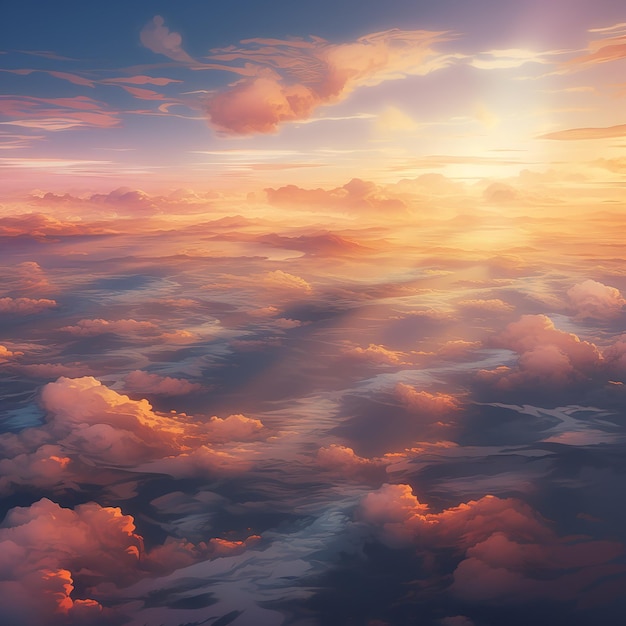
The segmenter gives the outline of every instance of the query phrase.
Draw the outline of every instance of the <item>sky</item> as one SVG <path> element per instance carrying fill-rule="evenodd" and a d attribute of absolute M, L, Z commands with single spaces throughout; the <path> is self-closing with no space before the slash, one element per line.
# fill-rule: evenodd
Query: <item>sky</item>
<path fill-rule="evenodd" d="M 624 267 L 626 156 L 626 10 L 620 1 L 497 2 L 493 0 L 260 2 L 24 2 L 3 6 L 0 70 L 0 605 L 11 626 L 192 626 L 495 626 L 622 625 L 626 582 L 626 506 L 622 501 L 626 432 L 626 274 Z"/>

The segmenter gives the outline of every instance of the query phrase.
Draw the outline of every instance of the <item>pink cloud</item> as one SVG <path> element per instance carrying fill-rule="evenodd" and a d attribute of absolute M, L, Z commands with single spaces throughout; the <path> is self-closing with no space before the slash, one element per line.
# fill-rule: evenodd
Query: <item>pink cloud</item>
<path fill-rule="evenodd" d="M 126 390 L 144 393 L 170 396 L 183 395 L 202 389 L 202 385 L 196 383 L 192 383 L 188 380 L 162 376 L 145 372 L 140 370 L 136 370 L 126 375 L 124 382 L 124 386 Z"/>
<path fill-rule="evenodd" d="M 147 576 L 162 575 L 202 560 L 238 554 L 256 543 L 260 537 L 252 536 L 243 541 L 232 541 L 214 537 L 205 542 L 192 544 L 184 539 L 169 538 L 165 543 L 150 550 L 145 550 L 143 538 L 135 532 L 134 518 L 115 507 L 103 507 L 93 502 L 78 505 L 73 509 L 64 508 L 46 498 L 26 507 L 16 507 L 9 511 L 0 530 L 0 572 L 0 599 L 4 617 L 13 623 L 43 624 L 48 623 L 91 623 L 91 619 L 99 617 L 109 623 L 118 623 L 120 617 L 113 618 L 113 612 L 94 598 L 114 598 L 118 588 L 131 585 Z"/>
<path fill-rule="evenodd" d="M 275 40 L 253 39 L 243 41 L 240 48 L 231 47 L 213 51 L 208 59 L 224 63 L 236 73 L 241 73 L 242 65 L 250 75 L 210 98 L 207 107 L 211 122 L 216 129 L 227 134 L 273 133 L 284 122 L 309 119 L 319 106 L 343 101 L 353 90 L 363 86 L 370 86 L 411 75 L 423 75 L 450 64 L 451 58 L 434 52 L 433 46 L 450 38 L 446 33 L 423 31 L 403 31 L 395 29 L 367 35 L 349 43 L 333 44 L 316 37 L 306 40 Z"/>
<path fill-rule="evenodd" d="M 120 121 L 116 112 L 108 110 L 103 103 L 84 96 L 78 96 L 71 98 L 7 97 L 0 100 L 0 112 L 8 118 L 3 124 L 53 131 L 85 127 L 109 128 L 119 125 Z"/>
<path fill-rule="evenodd" d="M 6 298 L 0 298 L 0 313 L 14 313 L 29 314 L 41 312 L 47 309 L 53 308 L 57 306 L 56 300 L 45 299 L 17 298 L 4 297 Z"/>
<path fill-rule="evenodd" d="M 169 30 L 164 24 L 164 20 L 161 16 L 157 15 L 143 27 L 140 33 L 140 42 L 147 48 L 154 52 L 183 63 L 195 63 L 194 59 L 185 52 L 182 47 L 182 38 L 180 34 Z"/>
<path fill-rule="evenodd" d="M 624 309 L 626 302 L 619 290 L 613 287 L 608 286 L 593 280 L 587 280 L 583 282 L 575 285 L 568 290 L 567 295 L 577 317 L 582 318 L 592 318 L 604 320 L 613 318 L 619 315 Z"/>
<path fill-rule="evenodd" d="M 610 563 L 624 553 L 624 546 L 616 542 L 590 540 L 584 537 L 559 537 L 551 530 L 550 525 L 529 506 L 518 499 L 488 496 L 434 513 L 414 495 L 410 485 L 386 485 L 362 498 L 358 514 L 359 519 L 371 525 L 382 542 L 392 547 L 415 547 L 422 551 L 452 548 L 464 555 L 454 573 L 451 591 L 465 601 L 474 602 L 520 603 L 542 597 L 574 598 L 593 581 L 601 580 L 606 572 L 623 572 L 625 567 Z"/>
<path fill-rule="evenodd" d="M 506 390 L 529 385 L 546 388 L 561 388 L 586 381 L 601 371 L 604 365 L 602 355 L 595 345 L 586 341 L 582 341 L 574 334 L 558 330 L 546 315 L 524 315 L 519 321 L 509 324 L 492 343 L 496 346 L 511 349 L 519 354 L 516 367 L 502 366 L 492 370 L 482 370 L 477 373 L 478 380 Z"/>
<path fill-rule="evenodd" d="M 107 468 L 115 467 L 129 471 L 169 473 L 186 476 L 218 470 L 227 471 L 247 466 L 249 453 L 233 442 L 250 442 L 266 438 L 268 434 L 261 421 L 238 414 L 222 418 L 215 416 L 207 420 L 192 418 L 183 413 L 163 415 L 155 412 L 147 399 L 134 400 L 107 387 L 92 377 L 72 378 L 61 377 L 55 382 L 46 384 L 41 391 L 41 405 L 48 416 L 44 425 L 27 429 L 17 434 L 0 434 L 0 449 L 2 453 L 0 490 L 6 492 L 18 485 L 35 485 L 39 487 L 70 486 L 83 480 L 97 484 L 107 480 Z"/>

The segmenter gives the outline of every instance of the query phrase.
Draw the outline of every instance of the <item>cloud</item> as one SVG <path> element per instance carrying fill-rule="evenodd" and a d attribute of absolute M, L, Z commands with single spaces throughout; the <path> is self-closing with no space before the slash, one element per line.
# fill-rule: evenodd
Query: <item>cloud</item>
<path fill-rule="evenodd" d="M 406 215 L 408 208 L 404 200 L 386 189 L 370 181 L 354 178 L 343 186 L 328 190 L 319 188 L 315 189 L 305 189 L 292 184 L 276 189 L 269 188 L 265 189 L 268 202 L 275 206 L 293 208 L 295 207 L 312 210 L 348 212 L 368 212 Z"/>
<path fill-rule="evenodd" d="M 122 336 L 129 336 L 147 341 L 162 341 L 168 343 L 187 343 L 194 342 L 198 337 L 193 333 L 186 330 L 162 331 L 162 327 L 152 322 L 129 319 L 112 320 L 98 319 L 84 319 L 79 321 L 74 325 L 63 327 L 59 330 L 80 337 L 93 337 L 110 333 Z"/>
<path fill-rule="evenodd" d="M 64 98 L 44 98 L 12 96 L 0 100 L 0 113 L 8 118 L 0 124 L 51 131 L 62 131 L 77 128 L 110 128 L 120 125 L 120 119 L 117 112 L 109 110 L 106 105 L 89 97 L 79 96 Z"/>
<path fill-rule="evenodd" d="M 147 48 L 154 52 L 183 63 L 195 63 L 194 59 L 185 52 L 182 47 L 182 38 L 180 34 L 169 30 L 164 24 L 164 20 L 162 16 L 157 15 L 144 26 L 140 33 L 140 42 Z"/>
<path fill-rule="evenodd" d="M 0 434 L 0 449 L 3 455 L 0 491 L 10 491 L 17 486 L 34 485 L 39 487 L 72 486 L 81 481 L 97 484 L 110 480 L 105 469 L 114 467 L 131 472 L 156 472 L 187 476 L 239 467 L 248 453 L 230 442 L 255 441 L 268 437 L 261 421 L 237 414 L 223 419 L 215 416 L 206 421 L 192 418 L 183 413 L 162 415 L 154 411 L 150 403 L 144 399 L 137 401 L 110 389 L 92 377 L 72 378 L 61 377 L 55 382 L 46 384 L 41 391 L 41 405 L 47 416 L 45 425 L 25 429 L 17 434 Z"/>
<path fill-rule="evenodd" d="M 407 354 L 403 352 L 389 349 L 382 345 L 374 344 L 369 344 L 365 349 L 359 346 L 352 348 L 346 348 L 343 352 L 344 356 L 351 359 L 364 362 L 375 365 L 406 365 Z"/>
<path fill-rule="evenodd" d="M 300 277 L 281 270 L 276 270 L 265 273 L 261 278 L 262 284 L 269 288 L 287 292 L 293 291 L 298 292 L 311 293 L 313 289 L 309 283 Z"/>
<path fill-rule="evenodd" d="M 507 314 L 513 311 L 516 308 L 500 299 L 495 298 L 493 299 L 475 299 L 463 300 L 458 303 L 457 306 L 461 311 L 475 315 L 481 316 L 490 315 L 500 315 Z"/>
<path fill-rule="evenodd" d="M 23 356 L 23 352 L 9 350 L 6 346 L 0 344 L 0 363 L 5 363 L 10 361 L 19 356 Z"/>
<path fill-rule="evenodd" d="M 469 65 L 478 69 L 489 70 L 518 68 L 528 63 L 544 64 L 548 63 L 547 58 L 551 53 L 537 53 L 531 50 L 517 49 L 497 49 L 483 52 L 469 60 Z"/>
<path fill-rule="evenodd" d="M 576 57 L 570 60 L 564 64 L 564 68 L 569 70 L 574 69 L 582 69 L 599 64 L 626 59 L 626 35 L 622 25 L 616 23 L 615 27 L 603 29 L 592 29 L 590 32 L 601 34 L 601 38 L 591 42 L 589 45 L 587 54 Z"/>
<path fill-rule="evenodd" d="M 164 377 L 157 374 L 150 373 L 139 370 L 136 370 L 126 375 L 124 379 L 124 386 L 125 390 L 143 393 L 169 396 L 184 395 L 202 389 L 202 385 L 196 383 L 192 383 L 188 380 L 169 377 Z"/>
<path fill-rule="evenodd" d="M 538 139 L 563 140 L 589 140 L 614 138 L 626 136 L 626 124 L 607 127 L 593 127 L 568 129 L 549 133 L 539 136 Z"/>
<path fill-rule="evenodd" d="M 209 98 L 207 108 L 212 125 L 219 131 L 228 134 L 274 133 L 283 122 L 308 120 L 318 107 L 342 101 L 355 89 L 413 75 L 423 75 L 447 65 L 452 61 L 451 57 L 435 53 L 432 47 L 450 38 L 447 33 L 423 31 L 402 31 L 396 29 L 370 34 L 348 43 L 333 44 L 316 37 L 309 40 L 274 40 L 252 39 L 241 42 L 242 46 L 213 50 L 209 58 L 231 67 L 233 72 L 241 73 L 241 63 L 250 75 Z"/>
<path fill-rule="evenodd" d="M 122 513 L 119 507 L 103 507 L 94 502 L 77 505 L 72 511 L 44 498 L 27 507 L 17 507 L 10 510 L 0 528 L 0 597 L 4 618 L 10 622 L 28 625 L 42 624 L 95 623 L 121 623 L 118 611 L 103 606 L 107 599 L 115 599 L 120 587 L 126 587 L 147 576 L 162 575 L 195 562 L 240 553 L 259 539 L 253 536 L 244 541 L 231 541 L 217 537 L 195 545 L 183 539 L 169 538 L 165 543 L 148 550 L 144 546 L 143 537 L 137 534 L 133 517 Z"/>
<path fill-rule="evenodd" d="M 479 381 L 494 385 L 501 390 L 512 390 L 519 387 L 531 386 L 535 388 L 554 390 L 576 385 L 586 384 L 602 372 L 604 364 L 602 355 L 595 344 L 580 339 L 577 335 L 556 329 L 551 319 L 544 315 L 524 315 L 516 322 L 511 323 L 491 342 L 494 346 L 506 348 L 515 351 L 518 355 L 516 367 L 501 366 L 492 370 L 481 370 L 476 374 Z"/>
<path fill-rule="evenodd" d="M 338 473 L 338 474 L 352 477 L 364 475 L 371 475 L 373 471 L 380 470 L 390 463 L 390 460 L 382 459 L 370 459 L 362 457 L 356 454 L 352 448 L 336 444 L 332 444 L 329 446 L 323 447 L 318 450 L 317 457 L 317 461 L 320 467 L 326 470 Z"/>
<path fill-rule="evenodd" d="M 624 553 L 624 546 L 617 542 L 588 540 L 585 536 L 558 538 L 547 522 L 528 505 L 515 498 L 500 498 L 489 495 L 434 513 L 414 495 L 411 486 L 404 484 L 385 484 L 381 488 L 366 495 L 361 501 L 357 515 L 359 519 L 372 526 L 379 540 L 392 548 L 413 547 L 424 553 L 450 548 L 463 555 L 454 572 L 450 589 L 458 598 L 471 603 L 523 604 L 531 599 L 546 598 L 573 599 L 593 582 L 598 582 L 609 572 L 624 572 L 624 567 L 610 564 Z"/>
<path fill-rule="evenodd" d="M 432 394 L 426 391 L 420 391 L 409 385 L 402 383 L 398 383 L 394 389 L 394 393 L 406 408 L 412 411 L 428 414 L 434 417 L 439 417 L 456 412 L 459 408 L 458 400 L 454 396 L 443 393 L 438 393 Z"/>
<path fill-rule="evenodd" d="M 29 314 L 38 313 L 57 306 L 56 300 L 46 299 L 34 299 L 22 297 L 16 298 L 4 297 L 6 298 L 0 298 L 0 313 L 12 313 Z"/>
<path fill-rule="evenodd" d="M 618 289 L 603 284 L 593 280 L 587 280 L 570 288 L 567 293 L 571 305 L 576 313 L 576 316 L 582 319 L 589 318 L 604 320 L 610 319 L 618 316 L 623 312 L 626 301 L 623 297 Z"/>

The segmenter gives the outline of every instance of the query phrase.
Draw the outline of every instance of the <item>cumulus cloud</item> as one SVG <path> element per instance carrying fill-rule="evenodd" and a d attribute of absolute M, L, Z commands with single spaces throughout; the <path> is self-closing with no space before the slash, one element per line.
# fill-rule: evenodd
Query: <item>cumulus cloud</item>
<path fill-rule="evenodd" d="M 6 298 L 0 298 L 0 313 L 12 313 L 27 314 L 38 313 L 57 306 L 56 300 L 46 299 L 34 299 L 22 297 L 16 298 L 4 297 Z"/>
<path fill-rule="evenodd" d="M 513 350 L 519 355 L 516 367 L 501 366 L 493 370 L 480 370 L 477 375 L 479 380 L 492 384 L 504 390 L 511 390 L 521 386 L 531 385 L 541 388 L 559 388 L 587 382 L 602 369 L 602 355 L 595 344 L 581 340 L 577 335 L 558 330 L 550 318 L 544 315 L 524 315 L 516 322 L 511 323 L 493 341 L 493 345 Z"/>
<path fill-rule="evenodd" d="M 143 538 L 137 534 L 133 517 L 122 513 L 119 507 L 103 507 L 94 502 L 79 505 L 74 509 L 64 508 L 46 498 L 26 507 L 16 507 L 9 511 L 0 528 L 0 595 L 4 616 L 12 622 L 33 626 L 40 624 L 92 623 L 91 618 L 102 616 L 105 623 L 119 623 L 114 611 L 102 606 L 103 598 L 115 597 L 117 588 L 127 586 L 146 576 L 167 573 L 201 560 L 238 553 L 255 543 L 256 536 L 237 542 L 216 538 L 194 545 L 183 539 L 171 538 L 150 550 L 145 550 Z M 79 585 L 80 592 L 75 591 L 75 584 Z"/>
<path fill-rule="evenodd" d="M 600 580 L 607 570 L 602 568 L 623 554 L 624 546 L 618 542 L 592 541 L 584 537 L 560 538 L 554 533 L 549 524 L 528 505 L 517 499 L 486 496 L 434 513 L 414 495 L 411 486 L 404 484 L 385 484 L 379 489 L 366 495 L 359 504 L 358 517 L 372 527 L 381 541 L 394 548 L 413 546 L 423 551 L 451 548 L 464 555 L 453 573 L 452 592 L 465 601 L 480 603 L 523 603 L 529 599 L 558 596 L 572 598 L 592 580 Z M 551 572 L 550 580 L 542 580 L 542 573 Z"/>
<path fill-rule="evenodd" d="M 446 33 L 422 31 L 403 31 L 395 29 L 367 35 L 349 43 L 333 44 L 317 37 L 306 40 L 273 40 L 253 39 L 243 42 L 240 48 L 231 47 L 212 51 L 209 60 L 224 63 L 224 69 L 231 67 L 233 72 L 241 73 L 242 63 L 246 70 L 246 77 L 209 98 L 207 108 L 212 125 L 221 132 L 231 134 L 272 133 L 284 122 L 306 120 L 321 106 L 342 101 L 358 87 L 377 85 L 383 82 L 412 75 L 423 75 L 450 64 L 451 58 L 435 52 L 433 47 L 450 37 Z"/>
<path fill-rule="evenodd" d="M 92 377 L 72 379 L 62 377 L 55 382 L 46 384 L 41 391 L 41 404 L 47 415 L 46 424 L 26 429 L 19 433 L 0 435 L 0 447 L 5 457 L 2 462 L 3 472 L 0 488 L 5 492 L 21 485 L 36 485 L 41 487 L 68 486 L 87 477 L 95 483 L 106 480 L 105 470 L 99 478 L 96 467 L 110 468 L 114 466 L 129 471 L 158 472 L 191 475 L 240 466 L 243 452 L 230 442 L 255 441 L 268 436 L 260 420 L 237 414 L 222 418 L 214 416 L 205 421 L 190 417 L 183 413 L 164 415 L 155 412 L 147 400 L 133 400 L 108 388 Z"/>
<path fill-rule="evenodd" d="M 183 63 L 195 63 L 193 58 L 188 55 L 182 48 L 182 38 L 180 34 L 169 30 L 165 25 L 163 17 L 157 15 L 144 26 L 140 33 L 140 42 L 147 48 L 154 52 Z"/>
<path fill-rule="evenodd" d="M 626 301 L 618 289 L 603 284 L 593 280 L 587 280 L 583 282 L 575 285 L 568 290 L 567 295 L 577 317 L 582 318 L 592 318 L 604 320 L 616 317 L 623 311 Z"/>
<path fill-rule="evenodd" d="M 394 390 L 395 394 L 399 399 L 409 410 L 440 417 L 454 412 L 459 409 L 459 405 L 458 401 L 454 396 L 443 393 L 437 393 L 433 394 L 422 390 L 418 390 L 411 386 L 403 383 L 398 383 Z"/>

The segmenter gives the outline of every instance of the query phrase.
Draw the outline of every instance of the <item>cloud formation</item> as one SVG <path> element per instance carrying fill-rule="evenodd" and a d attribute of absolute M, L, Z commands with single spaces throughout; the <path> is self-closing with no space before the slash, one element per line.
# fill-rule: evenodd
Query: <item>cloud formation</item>
<path fill-rule="evenodd" d="M 154 52 L 183 63 L 194 63 L 193 58 L 188 55 L 182 48 L 182 38 L 180 34 L 169 30 L 165 25 L 163 17 L 157 15 L 144 26 L 140 33 L 140 42 L 147 48 Z"/>
<path fill-rule="evenodd" d="M 423 75 L 447 65 L 451 59 L 434 51 L 433 47 L 450 38 L 444 32 L 406 31 L 394 29 L 366 35 L 352 42 L 341 44 L 332 44 L 318 37 L 307 40 L 276 40 L 252 39 L 241 42 L 242 46 L 213 50 L 208 59 L 230 65 L 236 72 L 242 63 L 251 75 L 208 98 L 207 109 L 212 125 L 222 133 L 240 135 L 275 132 L 283 122 L 308 120 L 320 106 L 340 102 L 358 87 L 377 85 L 386 81 L 413 75 Z"/>

